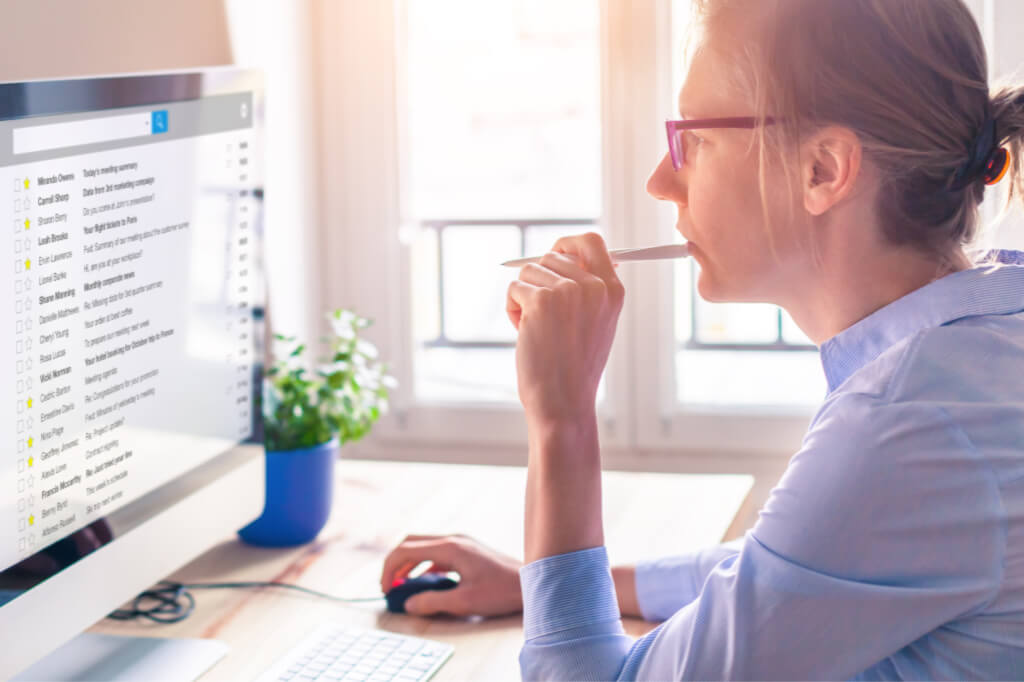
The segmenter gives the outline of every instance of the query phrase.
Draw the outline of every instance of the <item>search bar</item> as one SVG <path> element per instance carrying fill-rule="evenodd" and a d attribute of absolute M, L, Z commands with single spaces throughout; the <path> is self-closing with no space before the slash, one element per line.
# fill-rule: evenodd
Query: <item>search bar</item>
<path fill-rule="evenodd" d="M 14 155 L 25 154 L 77 146 L 148 136 L 168 132 L 168 119 L 166 110 L 154 111 L 27 127 L 12 129 L 12 150 Z"/>

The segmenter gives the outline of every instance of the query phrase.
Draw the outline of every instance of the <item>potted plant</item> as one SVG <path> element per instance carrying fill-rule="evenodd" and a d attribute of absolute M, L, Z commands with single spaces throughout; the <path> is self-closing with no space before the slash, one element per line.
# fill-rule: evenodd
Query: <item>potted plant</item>
<path fill-rule="evenodd" d="M 244 541 L 267 546 L 288 546 L 305 543 L 315 538 L 326 522 L 331 509 L 333 485 L 333 465 L 342 444 L 363 438 L 387 407 L 388 391 L 397 384 L 379 361 L 375 345 L 359 337 L 359 332 L 373 323 L 348 310 L 337 310 L 327 315 L 333 334 L 323 340 L 329 344 L 330 355 L 311 371 L 302 360 L 306 347 L 294 337 L 275 334 L 273 361 L 264 381 L 262 408 L 266 454 L 266 500 L 263 515 L 238 532 Z"/>

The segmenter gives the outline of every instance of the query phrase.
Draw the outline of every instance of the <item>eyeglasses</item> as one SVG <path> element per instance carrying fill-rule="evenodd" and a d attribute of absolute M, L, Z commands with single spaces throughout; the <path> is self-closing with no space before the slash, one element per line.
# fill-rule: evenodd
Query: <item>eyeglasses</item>
<path fill-rule="evenodd" d="M 685 133 L 690 130 L 699 129 L 726 128 L 751 129 L 757 127 L 759 119 L 755 117 L 726 117 L 722 118 L 691 119 L 683 120 L 666 120 L 666 127 L 669 151 L 673 166 L 676 171 L 681 170 L 686 160 L 686 150 Z M 774 122 L 774 118 L 766 117 L 763 122 L 767 125 Z"/>

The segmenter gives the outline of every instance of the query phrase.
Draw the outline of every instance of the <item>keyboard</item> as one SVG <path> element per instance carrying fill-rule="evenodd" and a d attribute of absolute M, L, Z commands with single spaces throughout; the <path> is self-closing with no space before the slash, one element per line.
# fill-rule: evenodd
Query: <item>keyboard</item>
<path fill-rule="evenodd" d="M 361 682 L 412 682 L 429 680 L 453 653 L 455 647 L 440 642 L 378 630 L 357 628 L 329 621 L 317 628 L 298 643 L 258 678 L 258 682 L 356 681 Z"/>

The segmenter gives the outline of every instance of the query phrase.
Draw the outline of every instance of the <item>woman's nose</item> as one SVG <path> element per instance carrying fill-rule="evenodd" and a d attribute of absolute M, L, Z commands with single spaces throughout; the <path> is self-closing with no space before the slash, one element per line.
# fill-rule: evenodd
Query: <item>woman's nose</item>
<path fill-rule="evenodd" d="M 648 179 L 646 186 L 647 193 L 657 199 L 686 204 L 686 188 L 682 177 L 683 173 L 674 169 L 669 155 L 665 154 Z"/>

